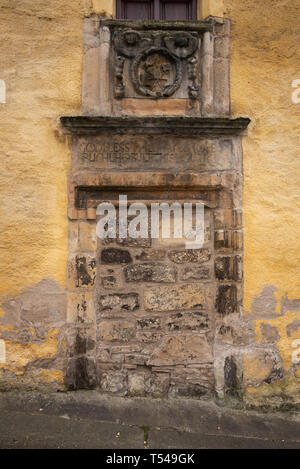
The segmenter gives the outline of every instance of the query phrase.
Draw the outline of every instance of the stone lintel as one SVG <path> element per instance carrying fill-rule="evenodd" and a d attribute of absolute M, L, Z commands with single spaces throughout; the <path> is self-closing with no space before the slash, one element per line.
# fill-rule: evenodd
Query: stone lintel
<path fill-rule="evenodd" d="M 232 185 L 232 181 L 235 180 L 235 173 L 229 173 L 216 172 L 212 173 L 208 171 L 196 172 L 191 171 L 187 173 L 181 172 L 147 172 L 133 171 L 111 172 L 101 172 L 79 171 L 73 175 L 73 181 L 77 187 L 88 188 L 107 188 L 119 190 L 121 188 L 131 188 L 140 189 L 157 190 L 161 188 L 168 189 L 185 189 L 190 191 L 197 189 L 221 189 Z"/>
<path fill-rule="evenodd" d="M 83 116 L 64 116 L 60 118 L 63 129 L 66 133 L 78 135 L 86 135 L 117 134 L 144 135 L 151 134 L 194 135 L 198 136 L 205 135 L 217 136 L 222 135 L 236 135 L 246 130 L 250 122 L 250 118 L 240 117 L 234 119 L 221 117 L 164 117 L 160 116 L 152 117 L 142 117 L 138 118 L 132 117 Z"/>

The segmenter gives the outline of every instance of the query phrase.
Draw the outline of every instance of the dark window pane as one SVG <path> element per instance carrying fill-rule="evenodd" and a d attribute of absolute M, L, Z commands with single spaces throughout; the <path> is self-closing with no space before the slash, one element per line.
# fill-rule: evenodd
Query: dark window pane
<path fill-rule="evenodd" d="M 197 19 L 196 4 L 197 0 L 121 0 L 117 0 L 117 18 L 124 19 L 135 19 L 148 20 L 152 19 L 173 20 L 188 20 Z"/>
<path fill-rule="evenodd" d="M 134 19 L 149 20 L 153 18 L 153 0 L 117 0 L 117 18 L 124 19 Z"/>
<path fill-rule="evenodd" d="M 149 2 L 135 2 L 129 1 L 131 2 L 126 2 L 125 14 L 125 18 L 130 19 L 151 19 L 152 17 L 152 4 Z"/>
<path fill-rule="evenodd" d="M 160 0 L 160 18 L 168 20 L 188 20 L 197 19 L 196 0 Z"/>
<path fill-rule="evenodd" d="M 186 3 L 182 3 L 176 2 L 177 3 L 169 2 L 163 4 L 161 9 L 162 11 L 161 19 L 174 20 L 185 20 L 189 19 L 188 14 L 188 7 Z"/>

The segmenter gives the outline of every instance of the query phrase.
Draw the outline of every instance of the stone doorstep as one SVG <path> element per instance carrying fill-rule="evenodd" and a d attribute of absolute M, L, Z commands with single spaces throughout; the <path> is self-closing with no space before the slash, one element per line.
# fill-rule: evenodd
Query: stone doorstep
<path fill-rule="evenodd" d="M 170 429 L 206 435 L 225 436 L 231 436 L 269 440 L 287 440 L 300 442 L 300 412 L 292 412 L 262 413 L 246 410 L 236 410 L 218 406 L 214 401 L 201 401 L 190 399 L 170 399 L 166 400 L 146 398 L 123 398 L 101 395 L 96 391 L 77 391 L 64 393 L 14 392 L 8 392 L 0 393 L 0 411 L 44 414 L 49 415 L 67 415 L 71 418 L 116 423 L 120 425 L 145 426 L 151 428 Z"/>

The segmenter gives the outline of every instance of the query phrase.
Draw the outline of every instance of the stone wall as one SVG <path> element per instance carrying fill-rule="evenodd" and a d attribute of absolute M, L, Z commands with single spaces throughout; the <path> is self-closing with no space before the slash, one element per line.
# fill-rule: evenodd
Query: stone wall
<path fill-rule="evenodd" d="M 62 135 L 59 119 L 60 115 L 79 115 L 81 111 L 82 62 L 84 53 L 82 28 L 84 17 L 91 17 L 94 13 L 112 16 L 114 11 L 111 1 L 97 0 L 76 0 L 71 5 L 66 1 L 46 2 L 26 0 L 22 2 L 2 0 L 0 10 L 3 39 L 1 46 L 1 77 L 6 83 L 6 102 L 0 104 L 3 129 L 1 168 L 0 176 L 2 200 L 1 227 L 1 332 L 0 353 L 1 387 L 22 386 L 52 386 L 56 389 L 62 387 L 67 344 L 63 325 L 66 321 L 66 278 L 68 253 L 67 182 L 71 161 L 71 151 L 68 138 Z M 244 115 L 251 117 L 252 123 L 244 140 L 244 208 L 245 280 L 244 313 L 249 327 L 238 328 L 237 342 L 248 332 L 249 349 L 243 364 L 245 401 L 251 405 L 294 405 L 299 403 L 299 367 L 292 362 L 292 355 L 298 350 L 294 343 L 299 337 L 299 246 L 297 234 L 299 230 L 299 167 L 297 158 L 299 105 L 292 101 L 292 81 L 298 79 L 297 68 L 299 61 L 299 1 L 288 2 L 284 0 L 257 2 L 223 0 L 214 15 L 230 18 L 232 22 L 231 43 L 231 109 L 234 116 Z M 225 377 L 229 382 L 237 365 L 228 354 Z M 221 331 L 231 334 L 229 324 Z M 69 309 L 68 316 L 75 313 Z"/>
<path fill-rule="evenodd" d="M 68 344 L 68 359 L 66 383 L 69 389 L 96 388 L 102 391 L 119 395 L 165 397 L 212 397 L 217 393 L 222 398 L 226 395 L 239 397 L 242 389 L 242 373 L 241 360 L 248 337 L 242 317 L 243 291 L 242 178 L 241 136 L 237 135 L 240 123 L 247 126 L 248 120 L 204 119 L 198 119 L 182 118 L 138 118 L 63 118 L 64 127 L 73 134 L 73 153 L 69 195 L 70 241 L 68 288 L 69 310 L 66 337 Z M 157 238 L 151 237 L 150 204 L 165 202 L 170 203 L 205 203 L 204 230 L 204 245 L 197 249 L 186 249 L 185 238 L 165 239 L 160 232 Z M 117 229 L 117 238 L 96 239 L 97 207 L 100 202 L 108 201 L 118 206 L 118 195 L 127 195 L 129 204 L 144 202 L 148 208 L 148 222 L 149 236 L 141 238 L 121 237 Z M 173 136 L 165 134 L 171 127 Z"/>

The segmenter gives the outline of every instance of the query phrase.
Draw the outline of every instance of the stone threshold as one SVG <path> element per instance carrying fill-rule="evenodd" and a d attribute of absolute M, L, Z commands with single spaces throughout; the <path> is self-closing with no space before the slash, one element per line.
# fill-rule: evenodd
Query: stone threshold
<path fill-rule="evenodd" d="M 223 135 L 237 135 L 246 130 L 251 121 L 249 118 L 239 117 L 234 119 L 221 117 L 173 117 L 166 116 L 148 117 L 118 117 L 96 116 L 62 116 L 60 120 L 65 133 L 79 135 L 119 134 L 136 135 L 141 134 L 145 135 L 149 134 L 162 135 L 164 134 L 197 136 L 206 135 L 216 136 Z"/>
<path fill-rule="evenodd" d="M 0 412 L 20 412 L 24 413 L 54 415 L 66 418 L 84 419 L 94 421 L 153 428 L 172 429 L 192 433 L 202 433 L 207 435 L 226 436 L 267 439 L 284 439 L 296 441 L 300 441 L 300 412 L 273 412 L 263 413 L 244 409 L 240 410 L 217 405 L 213 400 L 177 399 L 130 398 L 106 396 L 96 391 L 85 391 L 50 393 L 34 391 L 26 392 L 11 391 L 9 392 L 0 392 Z"/>

